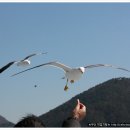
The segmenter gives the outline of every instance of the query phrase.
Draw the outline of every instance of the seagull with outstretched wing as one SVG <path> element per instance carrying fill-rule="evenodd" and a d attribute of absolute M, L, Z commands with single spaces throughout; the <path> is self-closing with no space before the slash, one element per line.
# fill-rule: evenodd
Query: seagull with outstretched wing
<path fill-rule="evenodd" d="M 50 62 L 39 65 L 25 70 L 14 74 L 11 76 L 15 76 L 21 73 L 37 68 L 43 66 L 48 66 L 46 65 L 57 67 L 63 70 L 65 74 L 65 78 L 67 79 L 66 84 L 64 90 L 66 91 L 68 88 L 68 82 L 73 83 L 78 80 L 79 80 L 86 70 L 87 69 L 93 68 L 96 67 L 104 67 L 102 66 L 107 67 L 112 67 L 116 69 L 119 69 L 125 71 L 130 72 L 130 70 L 129 70 L 122 68 L 111 65 L 106 64 L 102 64 L 88 65 L 84 67 L 72 68 L 63 64 L 59 62 L 53 61 L 55 62 Z"/>
<path fill-rule="evenodd" d="M 47 54 L 47 52 L 43 53 L 35 53 L 28 56 L 21 60 L 16 62 L 17 66 L 27 66 L 31 64 L 31 61 L 29 59 L 34 56 L 38 55 Z"/>
<path fill-rule="evenodd" d="M 1 73 L 10 67 L 11 65 L 16 64 L 18 66 L 25 66 L 25 67 L 31 64 L 31 61 L 28 59 L 34 56 L 43 54 L 47 54 L 47 52 L 43 53 L 35 53 L 30 55 L 19 61 L 16 61 L 10 62 L 4 66 L 0 68 L 0 73 Z"/>

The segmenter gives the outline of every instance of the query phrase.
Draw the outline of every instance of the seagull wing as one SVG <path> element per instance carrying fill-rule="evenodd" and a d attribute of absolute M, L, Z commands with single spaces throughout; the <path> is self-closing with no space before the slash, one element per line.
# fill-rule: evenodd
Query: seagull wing
<path fill-rule="evenodd" d="M 65 71 L 70 71 L 71 69 L 71 68 L 65 65 L 58 62 L 49 62 L 47 63 L 46 63 L 33 67 L 20 72 L 14 74 L 11 76 L 14 76 L 27 71 L 34 69 L 39 67 L 48 65 L 60 68 L 64 70 Z"/>
<path fill-rule="evenodd" d="M 63 69 L 65 72 L 70 71 L 72 68 L 61 63 L 57 62 L 51 62 L 50 65 L 56 67 Z"/>
<path fill-rule="evenodd" d="M 14 61 L 12 62 L 11 62 L 7 64 L 1 68 L 0 69 L 0 73 L 1 73 L 7 69 L 8 68 L 16 62 Z"/>
<path fill-rule="evenodd" d="M 31 57 L 35 56 L 36 55 L 47 54 L 47 52 L 43 53 L 37 53 L 31 54 L 24 58 L 23 60 L 26 60 L 30 58 Z"/>
<path fill-rule="evenodd" d="M 124 68 L 117 67 L 112 65 L 106 64 L 96 64 L 94 65 L 89 65 L 84 67 L 85 69 L 89 68 L 100 67 L 104 66 L 105 67 L 110 67 L 118 69 L 125 71 L 126 71 L 130 72 L 130 70 L 128 70 Z"/>

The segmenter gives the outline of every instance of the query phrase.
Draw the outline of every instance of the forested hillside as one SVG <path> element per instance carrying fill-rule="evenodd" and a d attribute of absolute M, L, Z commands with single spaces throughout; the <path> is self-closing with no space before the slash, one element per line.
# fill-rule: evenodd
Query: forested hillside
<path fill-rule="evenodd" d="M 103 127 L 109 126 L 113 127 L 118 126 L 118 127 L 123 126 L 129 126 L 130 128 L 130 79 L 128 78 L 115 78 L 117 79 L 112 79 L 103 83 L 100 84 L 80 94 L 72 98 L 72 99 L 58 107 L 52 110 L 47 113 L 40 116 L 40 117 L 43 121 L 49 127 L 59 127 L 61 126 L 64 119 L 68 117 L 75 106 L 76 104 L 76 99 L 79 98 L 81 102 L 83 102 L 87 107 L 87 115 L 86 117 L 81 123 L 83 127 L 90 127 L 105 126 Z"/>

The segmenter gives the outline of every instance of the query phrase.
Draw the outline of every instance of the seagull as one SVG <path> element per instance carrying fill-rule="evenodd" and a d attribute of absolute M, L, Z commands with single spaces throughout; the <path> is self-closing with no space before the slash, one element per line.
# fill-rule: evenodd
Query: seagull
<path fill-rule="evenodd" d="M 43 66 L 50 66 L 57 67 L 63 70 L 65 74 L 65 77 L 63 78 L 67 79 L 66 82 L 66 84 L 64 88 L 65 91 L 68 90 L 68 82 L 73 83 L 81 78 L 81 77 L 85 72 L 86 70 L 91 68 L 98 67 L 104 67 L 102 66 L 107 67 L 112 67 L 116 69 L 120 69 L 121 70 L 130 72 L 130 70 L 129 70 L 122 68 L 107 64 L 102 64 L 88 65 L 84 67 L 82 67 L 72 68 L 59 62 L 55 61 L 51 62 L 50 62 L 42 64 L 36 66 L 25 70 L 14 74 L 11 76 L 15 76 L 24 72 L 37 68 Z"/>
<path fill-rule="evenodd" d="M 31 61 L 28 59 L 34 56 L 43 54 L 47 54 L 47 52 L 44 53 L 36 53 L 29 55 L 23 59 L 19 61 L 15 62 L 17 63 L 17 66 L 27 66 L 31 64 Z"/>
<path fill-rule="evenodd" d="M 22 67 L 27 66 L 31 64 L 31 61 L 28 59 L 34 56 L 43 54 L 47 54 L 47 52 L 44 53 L 36 53 L 29 55 L 23 59 L 19 61 L 14 61 L 10 62 L 1 68 L 0 69 L 0 73 L 1 73 L 10 67 L 11 65 L 16 64 L 18 66 L 24 66 Z"/>

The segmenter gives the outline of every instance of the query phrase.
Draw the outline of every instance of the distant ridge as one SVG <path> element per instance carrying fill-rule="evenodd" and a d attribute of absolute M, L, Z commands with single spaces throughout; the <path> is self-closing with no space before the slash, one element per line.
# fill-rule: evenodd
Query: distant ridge
<path fill-rule="evenodd" d="M 49 111 L 49 112 L 40 116 L 40 117 L 47 126 L 48 127 L 61 127 L 61 125 L 64 119 L 67 118 L 76 104 L 76 99 L 79 98 L 87 107 L 87 115 L 85 119 L 81 122 L 81 125 L 84 127 L 130 127 L 130 78 L 129 78 L 119 77 L 121 78 L 116 78 L 109 80 L 94 87 L 89 89 L 90 90 L 85 91 L 74 97 L 65 103 L 54 109 Z"/>
<path fill-rule="evenodd" d="M 0 114 L 0 127 L 13 127 L 15 125 L 11 122 L 10 122 L 2 116 Z"/>

